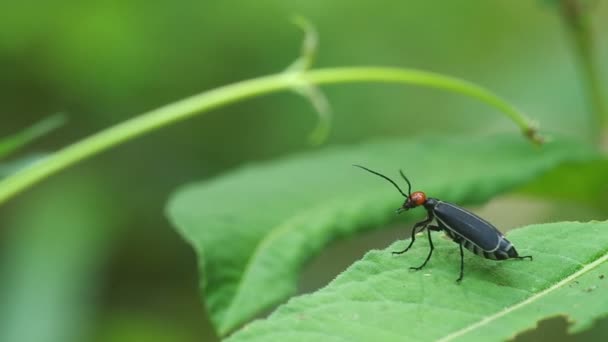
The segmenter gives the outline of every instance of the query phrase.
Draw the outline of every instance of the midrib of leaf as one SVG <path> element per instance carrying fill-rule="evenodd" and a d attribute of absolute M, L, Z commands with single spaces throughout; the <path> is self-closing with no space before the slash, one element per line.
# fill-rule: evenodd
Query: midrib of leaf
<path fill-rule="evenodd" d="M 452 333 L 438 340 L 438 342 L 445 342 L 452 341 L 463 336 L 472 331 L 495 321 L 509 314 L 514 311 L 527 305 L 531 304 L 545 296 L 559 289 L 563 286 L 597 267 L 608 260 L 608 251 L 605 251 L 601 257 L 594 261 L 584 266 L 579 270 L 555 284 L 545 289 L 514 305 L 506 307 L 505 309 L 463 328 Z"/>
<path fill-rule="evenodd" d="M 257 244 L 250 258 L 248 259 L 242 275 L 239 279 L 234 296 L 231 301 L 229 306 L 224 315 L 224 319 L 222 320 L 222 324 L 218 329 L 221 334 L 227 334 L 231 329 L 230 318 L 235 307 L 234 303 L 238 302 L 245 280 L 249 278 L 251 268 L 255 261 L 262 252 L 264 247 L 269 244 L 275 239 L 285 233 L 291 230 L 294 226 L 290 224 L 290 220 L 286 220 L 271 229 L 269 233 L 261 240 Z"/>
<path fill-rule="evenodd" d="M 330 201 L 325 201 L 319 205 L 313 206 L 283 221 L 271 229 L 257 244 L 250 258 L 248 259 L 242 275 L 239 279 L 234 295 L 225 313 L 221 324 L 218 329 L 221 335 L 225 335 L 236 328 L 233 321 L 232 315 L 236 314 L 238 316 L 239 312 L 234 310 L 241 308 L 234 303 L 240 303 L 243 286 L 251 276 L 252 267 L 259 258 L 274 240 L 285 234 L 290 233 L 292 230 L 300 227 L 297 223 L 299 219 L 308 217 L 316 212 L 320 208 L 328 206 Z"/>

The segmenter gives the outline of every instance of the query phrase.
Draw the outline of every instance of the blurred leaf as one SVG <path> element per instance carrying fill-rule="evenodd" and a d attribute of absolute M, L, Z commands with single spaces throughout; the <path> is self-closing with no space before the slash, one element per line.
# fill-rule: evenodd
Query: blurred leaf
<path fill-rule="evenodd" d="M 368 143 L 353 147 L 334 147 L 261 165 L 245 167 L 213 180 L 190 185 L 175 193 L 168 206 L 168 215 L 182 236 L 190 242 L 198 254 L 201 286 L 213 320 L 220 334 L 226 334 L 257 315 L 263 310 L 295 293 L 298 273 L 304 263 L 331 241 L 368 229 L 377 229 L 395 218 L 394 211 L 402 202 L 401 195 L 389 184 L 350 165 L 354 163 L 361 164 L 392 176 L 402 167 L 417 189 L 423 189 L 430 195 L 462 204 L 479 203 L 533 179 L 565 161 L 592 159 L 596 155 L 592 148 L 566 141 L 556 141 L 539 148 L 517 137 L 472 138 L 468 139 L 438 137 L 421 141 L 393 141 Z"/>
<path fill-rule="evenodd" d="M 64 115 L 60 114 L 50 116 L 11 136 L 0 139 L 0 159 L 16 151 L 39 138 L 60 127 L 65 123 L 66 119 Z M 19 158 L 15 160 L 0 163 L 0 179 L 8 176 L 44 158 L 45 154 L 39 153 Z"/>
<path fill-rule="evenodd" d="M 64 124 L 66 120 L 65 116 L 61 114 L 55 114 L 57 115 L 50 116 L 11 136 L 0 139 L 0 158 L 4 157 L 41 137 L 58 128 Z"/>
<path fill-rule="evenodd" d="M 85 178 L 71 177 L 61 182 L 53 182 L 29 197 L 27 203 L 12 210 L 8 224 L 2 227 L 6 237 L 0 246 L 0 320 L 0 341 L 68 342 L 87 340 L 82 337 L 87 335 L 94 318 L 95 302 L 99 299 L 97 295 L 100 270 L 110 251 L 108 247 L 114 233 L 111 228 L 116 219 L 116 215 L 108 215 L 108 207 L 114 197 L 107 191 L 108 187 Z"/>
<path fill-rule="evenodd" d="M 316 338 L 325 341 L 454 341 L 504 341 L 518 332 L 535 326 L 537 321 L 550 316 L 565 314 L 575 321 L 572 330 L 577 332 L 590 326 L 594 319 L 606 315 L 608 295 L 608 222 L 595 222 L 587 223 L 564 222 L 531 226 L 511 232 L 509 239 L 525 254 L 532 254 L 535 261 L 490 261 L 468 254 L 465 261 L 465 278 L 460 286 L 455 283 L 459 267 L 459 252 L 455 244 L 445 239 L 435 239 L 437 249 L 427 267 L 419 272 L 410 272 L 406 266 L 417 265 L 428 254 L 428 245 L 419 242 L 405 257 L 395 257 L 389 252 L 403 247 L 404 241 L 397 242 L 386 250 L 369 252 L 322 290 L 296 298 L 280 308 L 267 319 L 252 323 L 233 336 L 229 341 L 309 341 Z"/>
<path fill-rule="evenodd" d="M 532 183 L 522 188 L 523 192 L 528 194 L 559 199 L 571 202 L 582 203 L 600 209 L 608 209 L 608 184 L 605 177 L 608 173 L 608 160 L 594 160 L 585 162 L 573 163 L 567 163 L 556 168 L 550 171 Z"/>

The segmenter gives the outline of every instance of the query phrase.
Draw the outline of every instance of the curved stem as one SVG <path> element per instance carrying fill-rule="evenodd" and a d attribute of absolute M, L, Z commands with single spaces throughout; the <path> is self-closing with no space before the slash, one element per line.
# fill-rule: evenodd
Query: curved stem
<path fill-rule="evenodd" d="M 214 89 L 147 112 L 102 131 L 62 149 L 33 165 L 22 170 L 0 182 L 0 204 L 43 179 L 84 159 L 151 131 L 192 116 L 205 113 L 214 108 L 248 98 L 294 88 L 305 82 L 312 84 L 329 84 L 363 82 L 405 83 L 442 89 L 473 97 L 498 109 L 513 121 L 528 137 L 537 142 L 541 140 L 529 119 L 508 103 L 488 90 L 466 81 L 433 73 L 406 69 L 378 67 L 347 67 L 298 72 L 289 72 L 252 79 Z"/>
<path fill-rule="evenodd" d="M 312 83 L 323 84 L 350 82 L 365 82 L 400 83 L 412 84 L 445 90 L 469 96 L 496 108 L 513 121 L 522 131 L 528 137 L 536 143 L 542 143 L 542 138 L 538 134 L 533 122 L 517 109 L 506 101 L 490 91 L 473 83 L 456 78 L 430 72 L 408 69 L 373 67 L 353 67 L 348 68 L 322 69 L 303 73 L 301 77 Z"/>

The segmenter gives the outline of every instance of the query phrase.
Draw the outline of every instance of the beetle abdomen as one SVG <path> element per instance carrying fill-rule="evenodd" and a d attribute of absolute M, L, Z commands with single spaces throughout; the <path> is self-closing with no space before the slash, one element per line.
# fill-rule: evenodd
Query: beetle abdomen
<path fill-rule="evenodd" d="M 503 260 L 511 258 L 515 258 L 519 257 L 518 253 L 510 241 L 503 236 L 501 236 L 500 241 L 497 248 L 493 251 L 485 251 L 470 241 L 458 235 L 446 227 L 442 227 L 446 235 L 456 243 L 461 244 L 467 249 L 473 253 L 479 256 L 487 259 L 496 260 Z"/>

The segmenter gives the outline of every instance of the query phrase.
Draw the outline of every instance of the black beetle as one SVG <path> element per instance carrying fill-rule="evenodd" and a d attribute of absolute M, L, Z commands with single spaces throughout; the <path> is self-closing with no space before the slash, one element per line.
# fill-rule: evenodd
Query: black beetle
<path fill-rule="evenodd" d="M 415 241 L 416 234 L 426 228 L 430 246 L 430 250 L 423 264 L 417 267 L 410 267 L 410 269 L 419 270 L 423 268 L 431 258 L 434 248 L 431 236 L 431 231 L 444 231 L 449 238 L 459 245 L 461 261 L 460 266 L 460 275 L 456 282 L 461 282 L 463 277 L 464 261 L 463 246 L 478 256 L 494 260 L 517 259 L 532 259 L 532 255 L 520 256 L 511 242 L 494 226 L 476 215 L 454 204 L 442 201 L 435 198 L 428 198 L 424 192 L 419 191 L 411 192 L 411 183 L 400 169 L 400 174 L 408 185 L 408 194 L 404 193 L 395 182 L 386 176 L 362 166 L 353 165 L 383 178 L 392 183 L 406 199 L 403 205 L 396 211 L 400 213 L 421 206 L 427 211 L 427 218 L 413 225 L 410 244 L 404 250 L 393 252 L 393 254 L 402 254 L 409 250 Z M 434 218 L 437 222 L 436 226 L 431 224 Z"/>

